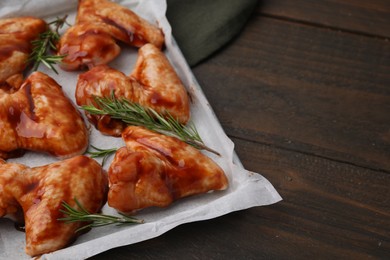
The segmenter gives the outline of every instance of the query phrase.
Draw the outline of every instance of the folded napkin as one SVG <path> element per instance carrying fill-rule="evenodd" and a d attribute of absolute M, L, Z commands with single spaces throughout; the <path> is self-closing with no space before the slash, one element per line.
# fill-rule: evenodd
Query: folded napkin
<path fill-rule="evenodd" d="M 239 33 L 250 16 L 258 0 L 167 0 L 167 17 L 171 25 L 173 35 L 188 62 L 192 67 L 226 44 Z"/>

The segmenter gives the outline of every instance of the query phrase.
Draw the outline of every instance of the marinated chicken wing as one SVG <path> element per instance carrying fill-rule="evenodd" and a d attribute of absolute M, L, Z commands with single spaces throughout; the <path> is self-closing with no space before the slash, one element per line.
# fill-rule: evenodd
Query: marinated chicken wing
<path fill-rule="evenodd" d="M 40 19 L 31 17 L 20 17 L 18 18 L 12 18 L 0 19 L 0 83 L 4 83 L 8 78 L 15 74 L 21 73 L 26 67 L 29 54 L 32 50 L 31 40 L 38 38 L 39 34 L 45 31 L 47 27 L 46 22 Z"/>
<path fill-rule="evenodd" d="M 67 55 L 62 61 L 61 67 L 66 70 L 76 70 L 85 67 L 92 67 L 97 65 L 106 64 L 115 58 L 120 53 L 120 48 L 115 41 L 120 41 L 128 45 L 140 47 L 147 43 L 152 43 L 160 49 L 164 42 L 164 37 L 162 31 L 139 16 L 130 10 L 115 3 L 105 0 L 79 0 L 78 12 L 75 25 L 68 29 L 59 42 L 59 55 Z"/>
<path fill-rule="evenodd" d="M 169 205 L 176 200 L 188 196 L 207 192 L 213 190 L 221 190 L 226 189 L 228 185 L 228 181 L 223 171 L 216 163 L 193 147 L 175 138 L 152 132 L 141 127 L 129 126 L 124 131 L 122 136 L 127 146 L 118 150 L 108 172 L 109 184 L 108 202 L 110 206 L 121 212 L 130 212 L 152 206 L 165 207 Z"/>
<path fill-rule="evenodd" d="M 13 163 L 0 163 L 0 217 L 10 217 L 20 223 L 25 223 L 26 241 L 26 253 L 31 256 L 34 256 L 54 251 L 66 246 L 74 240 L 77 234 L 76 229 L 80 228 L 83 224 L 79 222 L 71 223 L 67 223 L 57 220 L 66 216 L 59 211 L 62 207 L 62 201 L 76 208 L 74 197 L 91 213 L 95 213 L 99 211 L 106 201 L 107 181 L 107 177 L 103 172 L 101 167 L 96 161 L 85 156 L 78 156 L 67 160 L 35 168 L 30 168 L 24 165 Z"/>
<path fill-rule="evenodd" d="M 8 90 L 0 88 L 0 158 L 14 157 L 18 155 L 20 150 L 33 150 L 46 152 L 59 157 L 70 157 L 84 152 L 88 144 L 88 132 L 81 115 L 68 98 L 66 97 L 61 88 L 53 79 L 44 74 L 39 72 L 35 72 L 28 77 L 19 89 L 15 90 L 12 88 Z"/>
<path fill-rule="evenodd" d="M 113 93 L 116 98 L 124 98 L 132 102 L 141 104 L 142 106 L 151 108 L 163 114 L 167 112 L 183 124 L 189 120 L 190 114 L 189 99 L 186 90 L 175 71 L 163 53 L 152 44 L 147 44 L 139 49 L 138 58 L 134 69 L 129 77 L 120 72 L 105 65 L 101 65 L 94 68 L 89 71 L 79 75 L 76 92 L 76 100 L 78 105 L 87 105 L 94 104 L 94 96 L 108 97 Z M 94 115 L 87 114 L 88 119 L 102 132 L 109 135 L 120 136 L 122 131 L 126 125 L 119 121 L 112 119 L 108 116 Z"/>

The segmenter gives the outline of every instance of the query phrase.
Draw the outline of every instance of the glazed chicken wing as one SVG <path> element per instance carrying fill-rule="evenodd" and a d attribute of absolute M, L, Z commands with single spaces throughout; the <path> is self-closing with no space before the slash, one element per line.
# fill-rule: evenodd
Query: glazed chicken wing
<path fill-rule="evenodd" d="M 40 72 L 35 72 L 29 76 L 18 90 L 11 89 L 9 90 L 0 89 L 0 158 L 5 158 L 17 156 L 19 150 L 32 150 L 46 152 L 59 157 L 70 157 L 84 152 L 88 144 L 88 132 L 83 119 L 79 112 L 65 95 L 59 85 L 50 77 Z"/>
<path fill-rule="evenodd" d="M 32 50 L 31 40 L 38 38 L 39 34 L 45 31 L 47 27 L 46 22 L 40 19 L 31 17 L 20 17 L 18 18 L 12 18 L 0 19 L 0 83 L 4 83 L 8 78 L 15 74 L 21 73 L 26 67 L 29 54 Z"/>
<path fill-rule="evenodd" d="M 68 70 L 76 70 L 85 67 L 92 67 L 97 65 L 106 64 L 115 58 L 120 53 L 120 48 L 115 41 L 120 41 L 128 45 L 140 47 L 147 43 L 152 43 L 160 49 L 164 42 L 164 37 L 162 31 L 139 16 L 130 10 L 115 3 L 105 0 L 79 0 L 78 12 L 75 25 L 68 29 L 59 42 L 59 55 L 67 55 L 62 61 L 61 68 Z"/>
<path fill-rule="evenodd" d="M 104 97 L 108 97 L 113 93 L 116 98 L 124 98 L 132 102 L 141 104 L 142 106 L 151 108 L 163 114 L 168 112 L 181 123 L 185 123 L 189 120 L 190 114 L 189 99 L 185 88 L 175 71 L 163 53 L 152 44 L 147 44 L 139 49 L 138 58 L 134 69 L 129 77 L 120 72 L 105 65 L 95 67 L 89 71 L 79 75 L 76 92 L 76 100 L 78 105 L 87 105 L 94 104 L 94 96 Z M 90 121 L 102 132 L 109 135 L 120 136 L 125 125 L 118 120 L 110 119 L 109 116 L 92 115 L 86 114 Z"/>
<path fill-rule="evenodd" d="M 90 212 L 95 213 L 99 211 L 105 202 L 106 198 L 107 182 L 107 178 L 103 172 L 101 167 L 96 161 L 85 156 L 78 156 L 67 160 L 35 168 L 30 168 L 21 164 L 11 163 L 0 163 L 0 217 L 7 216 L 25 223 L 26 241 L 26 253 L 31 256 L 35 256 L 54 251 L 64 247 L 71 243 L 77 234 L 75 231 L 83 225 L 79 222 L 71 223 L 66 223 L 58 220 L 58 218 L 64 218 L 64 214 L 59 211 L 62 207 L 62 202 L 65 202 L 72 206 L 77 208 L 74 197 Z"/>
<path fill-rule="evenodd" d="M 228 185 L 228 181 L 223 171 L 216 163 L 193 147 L 175 138 L 152 132 L 141 127 L 129 126 L 124 131 L 122 136 L 127 146 L 118 150 L 108 172 L 109 184 L 108 202 L 110 206 L 121 212 L 130 212 L 152 206 L 165 207 L 169 205 L 176 200 L 188 196 L 207 192 L 213 190 L 221 190 L 226 189 Z"/>

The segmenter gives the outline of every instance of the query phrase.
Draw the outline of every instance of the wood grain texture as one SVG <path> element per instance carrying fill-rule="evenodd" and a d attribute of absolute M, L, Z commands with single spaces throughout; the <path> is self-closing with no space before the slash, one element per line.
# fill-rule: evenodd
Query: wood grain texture
<path fill-rule="evenodd" d="M 293 150 L 348 162 L 375 169 L 390 171 L 390 43 L 384 40 L 365 37 L 268 18 L 257 15 L 253 18 L 239 38 L 231 45 L 208 61 L 195 68 L 194 72 L 225 130 L 231 136 L 244 138 Z"/>
<path fill-rule="evenodd" d="M 257 171 L 273 183 L 284 199 L 283 203 L 279 203 L 273 207 L 279 209 L 279 229 L 285 229 L 280 224 L 287 222 L 291 229 L 292 244 L 295 244 L 294 238 L 300 242 L 300 237 L 308 241 L 295 245 L 302 250 L 305 244 L 314 246 L 315 250 L 323 250 L 318 255 L 325 256 L 331 252 L 339 257 L 343 256 L 356 259 L 369 256 L 384 257 L 390 253 L 390 188 L 390 176 L 386 173 L 361 168 L 346 163 L 342 163 L 309 155 L 300 154 L 282 149 L 276 149 L 271 146 L 260 145 L 249 142 L 235 140 L 237 151 L 247 169 Z M 315 256 L 314 250 L 311 255 Z"/>
<path fill-rule="evenodd" d="M 307 23 L 346 31 L 373 36 L 390 38 L 390 2 L 386 0 L 363 1 L 359 0 L 347 0 L 343 1 L 325 0 L 321 1 L 303 0 L 292 1 L 286 0 L 264 0 L 260 2 L 262 8 L 257 10 L 265 15 Z"/>
<path fill-rule="evenodd" d="M 106 259 L 115 253 L 115 259 L 274 259 L 285 259 L 290 257 L 294 259 L 309 258 L 323 259 L 346 258 L 350 259 L 385 258 L 390 255 L 390 184 L 390 178 L 388 174 L 373 171 L 312 156 L 297 153 L 238 139 L 233 139 L 238 153 L 247 169 L 259 172 L 273 183 L 285 200 L 272 206 L 260 207 L 234 213 L 212 220 L 182 225 L 157 238 L 133 245 L 112 250 L 95 257 L 92 259 Z"/>

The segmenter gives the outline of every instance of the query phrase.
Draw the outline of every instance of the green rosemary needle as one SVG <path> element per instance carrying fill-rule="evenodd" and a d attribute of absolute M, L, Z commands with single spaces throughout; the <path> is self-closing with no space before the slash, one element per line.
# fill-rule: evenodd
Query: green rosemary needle
<path fill-rule="evenodd" d="M 90 146 L 96 151 L 91 151 L 89 150 L 88 149 L 87 154 L 91 155 L 91 158 L 94 158 L 103 157 L 102 161 L 102 165 L 103 167 L 105 163 L 108 158 L 111 154 L 116 152 L 117 150 L 117 148 L 113 148 L 105 149 L 98 148 L 92 145 Z"/>
<path fill-rule="evenodd" d="M 90 228 L 103 226 L 110 225 L 121 225 L 136 224 L 140 224 L 144 223 L 144 221 L 118 213 L 122 216 L 116 216 L 101 214 L 95 213 L 97 214 L 92 214 L 85 209 L 76 198 L 74 200 L 77 205 L 78 209 L 72 207 L 67 203 L 63 201 L 62 205 L 64 209 L 60 209 L 60 213 L 61 212 L 66 215 L 66 217 L 57 219 L 60 221 L 64 221 L 66 223 L 83 222 L 90 223 L 79 228 L 74 232 L 78 232 Z"/>
<path fill-rule="evenodd" d="M 218 152 L 206 146 L 199 135 L 194 125 L 189 125 L 187 126 L 180 123 L 171 114 L 167 113 L 164 116 L 153 109 L 144 107 L 137 103 L 130 102 L 130 101 L 123 98 L 116 98 L 113 94 L 109 97 L 96 97 L 94 98 L 96 105 L 84 105 L 80 108 L 91 114 L 98 115 L 109 115 L 111 118 L 120 120 L 129 125 L 143 126 L 153 131 L 176 137 L 190 145 L 198 149 L 203 149 L 216 154 L 220 155 Z"/>
<path fill-rule="evenodd" d="M 59 31 L 63 26 L 66 22 L 67 15 L 63 16 L 65 17 L 59 18 L 57 16 L 57 19 L 49 23 L 49 26 L 48 30 L 40 34 L 38 39 L 31 42 L 33 49 L 28 59 L 29 63 L 33 64 L 32 70 L 36 71 L 41 63 L 58 74 L 57 70 L 55 69 L 53 65 L 61 61 L 66 55 L 53 55 L 47 54 L 49 49 L 55 51 L 57 50 L 56 45 L 60 38 Z M 54 26 L 54 31 L 49 27 L 52 25 Z"/>

